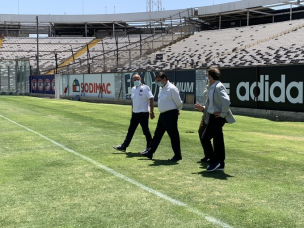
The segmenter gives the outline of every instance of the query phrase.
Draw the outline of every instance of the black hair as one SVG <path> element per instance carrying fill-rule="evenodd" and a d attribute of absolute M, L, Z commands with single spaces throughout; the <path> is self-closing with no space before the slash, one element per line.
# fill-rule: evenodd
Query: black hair
<path fill-rule="evenodd" d="M 208 75 L 214 79 L 215 80 L 219 80 L 220 78 L 220 70 L 217 68 L 212 67 L 212 68 L 207 69 L 207 71 Z"/>
<path fill-rule="evenodd" d="M 167 75 L 163 72 L 159 72 L 155 77 L 155 79 L 158 77 L 162 79 L 166 78 L 167 81 L 169 79 Z"/>

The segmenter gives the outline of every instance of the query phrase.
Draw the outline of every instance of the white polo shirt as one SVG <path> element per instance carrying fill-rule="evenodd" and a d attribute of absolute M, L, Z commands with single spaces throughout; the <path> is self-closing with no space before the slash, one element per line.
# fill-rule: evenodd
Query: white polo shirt
<path fill-rule="evenodd" d="M 131 97 L 133 104 L 133 112 L 136 113 L 145 112 L 149 112 L 150 107 L 149 106 L 150 104 L 149 99 L 154 97 L 150 89 L 147 85 L 141 84 L 140 86 L 136 87 L 137 86 L 132 87 L 132 92 Z"/>
<path fill-rule="evenodd" d="M 158 108 L 161 113 L 171 110 L 176 109 L 181 109 L 183 106 L 183 102 L 182 102 L 180 97 L 179 92 L 176 86 L 169 82 L 169 79 L 164 87 L 159 87 L 158 102 Z"/>

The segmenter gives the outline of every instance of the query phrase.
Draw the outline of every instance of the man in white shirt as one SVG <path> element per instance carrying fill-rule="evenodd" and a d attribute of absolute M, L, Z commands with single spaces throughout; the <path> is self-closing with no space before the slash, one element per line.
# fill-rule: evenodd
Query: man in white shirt
<path fill-rule="evenodd" d="M 226 122 L 229 123 L 234 123 L 235 120 L 230 110 L 230 99 L 224 86 L 219 80 L 220 78 L 220 70 L 217 68 L 211 68 L 207 70 L 207 74 L 209 81 L 209 85 L 207 93 L 208 97 L 205 106 L 203 106 L 197 103 L 195 105 L 195 109 L 199 110 L 204 112 L 204 120 L 207 125 L 203 133 L 202 138 L 202 142 L 205 154 L 209 156 L 210 160 L 210 164 L 207 168 L 206 172 L 211 172 L 215 170 L 224 170 L 225 164 L 225 151 L 224 138 L 222 128 Z M 213 138 L 213 145 L 212 147 L 211 140 Z"/>
<path fill-rule="evenodd" d="M 178 89 L 171 83 L 169 82 L 168 77 L 165 73 L 161 72 L 156 76 L 155 80 L 159 87 L 158 102 L 158 107 L 160 114 L 154 136 L 149 146 L 144 151 L 140 152 L 142 155 L 152 159 L 153 155 L 155 152 L 166 130 L 171 140 L 171 144 L 174 154 L 174 156 L 168 160 L 175 161 L 182 160 L 180 145 L 180 138 L 177 124 L 178 120 L 179 110 L 182 108 L 183 104 L 180 97 Z"/>
<path fill-rule="evenodd" d="M 131 96 L 132 102 L 132 118 L 131 116 L 128 132 L 124 141 L 121 145 L 113 146 L 114 149 L 125 152 L 131 141 L 139 123 L 141 126 L 144 134 L 146 138 L 147 148 L 151 141 L 152 137 L 148 126 L 149 120 L 149 114 L 151 119 L 154 119 L 154 97 L 150 89 L 147 85 L 142 84 L 141 81 L 140 75 L 136 74 L 132 78 L 134 83 L 134 87 L 132 87 L 132 92 Z M 150 114 L 148 113 L 150 108 Z"/>

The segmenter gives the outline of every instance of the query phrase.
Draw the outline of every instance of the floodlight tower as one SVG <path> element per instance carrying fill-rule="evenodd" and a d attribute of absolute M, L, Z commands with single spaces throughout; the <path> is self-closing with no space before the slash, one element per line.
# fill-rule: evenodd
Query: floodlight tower
<path fill-rule="evenodd" d="M 146 6 L 147 12 L 158 11 L 162 11 L 162 0 L 147 0 Z"/>

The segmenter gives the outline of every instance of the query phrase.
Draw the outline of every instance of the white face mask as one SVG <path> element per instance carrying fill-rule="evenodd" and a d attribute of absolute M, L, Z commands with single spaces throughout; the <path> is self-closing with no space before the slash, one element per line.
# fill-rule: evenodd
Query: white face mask
<path fill-rule="evenodd" d="M 137 88 L 141 83 L 140 80 L 136 80 L 135 82 L 134 80 L 134 84 Z"/>
<path fill-rule="evenodd" d="M 157 82 L 157 84 L 159 87 L 163 87 L 163 83 L 161 82 Z"/>

